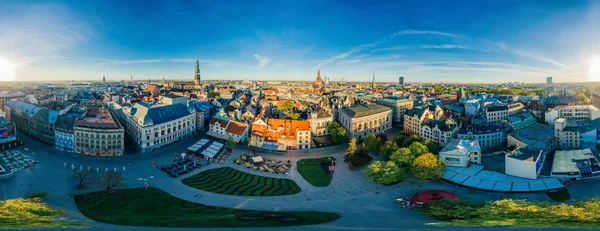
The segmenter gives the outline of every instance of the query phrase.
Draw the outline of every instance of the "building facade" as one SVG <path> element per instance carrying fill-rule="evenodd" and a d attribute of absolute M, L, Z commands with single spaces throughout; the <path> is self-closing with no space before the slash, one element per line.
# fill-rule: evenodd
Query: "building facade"
<path fill-rule="evenodd" d="M 577 121 L 582 121 L 593 120 L 600 117 L 600 110 L 592 105 L 585 105 L 581 106 L 558 106 L 553 108 L 549 111 L 545 113 L 545 120 L 548 124 L 552 125 L 557 118 L 573 119 Z"/>
<path fill-rule="evenodd" d="M 74 126 L 76 118 L 63 116 L 59 116 L 59 117 L 55 125 L 55 148 L 62 151 L 69 152 L 75 152 Z"/>
<path fill-rule="evenodd" d="M 554 127 L 555 136 L 558 140 L 558 145 L 561 149 L 566 150 L 573 150 L 581 148 L 581 129 L 575 121 L 562 118 L 558 118 L 555 120 Z"/>
<path fill-rule="evenodd" d="M 420 131 L 419 137 L 430 139 L 431 141 L 439 146 L 445 146 L 455 135 L 458 130 L 459 126 L 456 121 L 449 119 L 451 120 L 429 120 L 422 125 Z"/>
<path fill-rule="evenodd" d="M 478 145 L 480 146 L 482 151 L 489 152 L 499 150 L 503 148 L 506 143 L 506 136 L 504 131 L 504 127 L 499 125 L 487 125 L 483 126 L 472 126 L 464 127 L 459 130 L 457 134 L 457 138 L 461 140 L 471 140 L 478 141 Z"/>
<path fill-rule="evenodd" d="M 506 119 L 508 117 L 509 113 L 509 109 L 507 105 L 490 105 L 485 108 L 485 113 L 486 119 L 488 124 L 496 124 L 500 123 Z"/>
<path fill-rule="evenodd" d="M 316 137 L 321 136 L 329 135 L 329 132 L 327 128 L 330 123 L 333 122 L 333 117 L 332 113 L 328 111 L 323 109 L 320 109 L 316 111 L 308 114 L 308 119 L 310 126 L 311 131 L 311 135 Z"/>
<path fill-rule="evenodd" d="M 347 131 L 349 137 L 361 140 L 371 133 L 377 133 L 386 131 L 392 128 L 392 110 L 384 106 L 371 104 L 372 105 L 361 105 L 345 108 L 339 111 L 338 119 L 340 123 Z"/>
<path fill-rule="evenodd" d="M 392 122 L 395 124 L 403 125 L 404 113 L 408 110 L 412 109 L 414 104 L 414 101 L 408 99 L 395 96 L 390 96 L 392 97 L 388 97 L 377 99 L 374 101 L 378 104 L 389 108 L 392 109 Z"/>
<path fill-rule="evenodd" d="M 74 148 L 76 153 L 88 155 L 109 156 L 122 156 L 124 149 L 124 129 L 108 110 L 101 107 L 90 107 L 84 117 L 76 120 L 73 128 L 75 144 Z"/>
<path fill-rule="evenodd" d="M 128 134 L 130 135 L 138 149 L 145 153 L 160 148 L 164 146 L 183 139 L 185 137 L 192 135 L 197 130 L 196 121 L 196 112 L 194 108 L 179 103 L 168 105 L 152 105 L 145 103 L 135 103 L 133 106 L 124 110 L 127 123 L 126 128 Z"/>

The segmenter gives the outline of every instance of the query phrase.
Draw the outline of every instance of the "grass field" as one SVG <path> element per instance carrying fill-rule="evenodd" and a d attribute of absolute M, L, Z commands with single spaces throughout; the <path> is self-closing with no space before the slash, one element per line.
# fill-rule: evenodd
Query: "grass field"
<path fill-rule="evenodd" d="M 75 201 L 81 213 L 90 219 L 105 223 L 123 225 L 138 226 L 203 228 L 207 227 L 216 228 L 270 227 L 283 226 L 311 225 L 334 221 L 339 218 L 339 214 L 319 212 L 274 212 L 236 209 L 208 206 L 179 199 L 159 189 L 150 188 L 146 191 L 142 188 L 119 190 L 111 194 L 95 194 L 79 195 L 75 197 Z M 293 221 L 284 221 L 283 218 L 289 219 Z"/>
<path fill-rule="evenodd" d="M 206 191 L 224 194 L 246 196 L 275 196 L 295 194 L 301 191 L 300 187 L 292 180 L 259 176 L 239 171 L 228 167 L 220 168 L 207 170 L 182 180 L 185 185 Z"/>
<path fill-rule="evenodd" d="M 330 184 L 333 177 L 329 175 L 329 172 L 326 172 L 320 164 L 324 164 L 328 166 L 331 165 L 332 160 L 335 161 L 335 158 L 331 157 L 321 157 L 323 158 L 303 159 L 297 162 L 297 167 L 298 171 L 303 178 L 312 185 L 318 187 L 325 187 Z"/>

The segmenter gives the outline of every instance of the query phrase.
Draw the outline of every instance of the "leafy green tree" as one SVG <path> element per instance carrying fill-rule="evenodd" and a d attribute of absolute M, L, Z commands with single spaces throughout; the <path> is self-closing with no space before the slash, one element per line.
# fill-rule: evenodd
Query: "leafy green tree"
<path fill-rule="evenodd" d="M 409 148 L 414 156 L 419 156 L 421 155 L 429 152 L 427 147 L 421 143 L 417 141 L 414 141 L 409 147 Z"/>
<path fill-rule="evenodd" d="M 344 162 L 348 163 L 352 163 L 356 161 L 357 157 L 356 153 L 357 151 L 357 142 L 356 138 L 352 138 L 349 143 L 349 146 L 346 151 L 345 154 Z"/>
<path fill-rule="evenodd" d="M 394 152 L 398 149 L 398 145 L 395 142 L 391 141 L 387 141 L 381 146 L 379 155 L 386 160 L 389 160 L 390 156 Z"/>
<path fill-rule="evenodd" d="M 278 106 L 278 110 L 279 112 L 287 114 L 292 112 L 294 108 L 294 104 L 290 101 L 286 101 L 279 105 Z"/>
<path fill-rule="evenodd" d="M 331 136 L 333 143 L 338 144 L 345 140 L 347 134 L 345 129 L 338 124 L 340 123 L 334 122 L 333 122 L 328 125 L 327 129 L 329 132 Z"/>
<path fill-rule="evenodd" d="M 411 165 L 411 170 L 412 174 L 420 180 L 424 181 L 441 179 L 445 173 L 445 164 L 439 159 L 437 155 L 430 153 L 426 153 L 415 158 Z"/>
<path fill-rule="evenodd" d="M 417 156 L 413 154 L 409 148 L 399 148 L 391 154 L 390 159 L 390 160 L 395 162 L 398 166 L 405 168 L 408 168 L 412 163 L 416 157 Z"/>
<path fill-rule="evenodd" d="M 375 134 L 371 133 L 367 135 L 364 141 L 364 143 L 366 147 L 367 150 L 373 152 L 377 152 L 379 148 L 380 144 L 380 140 L 379 139 Z"/>
<path fill-rule="evenodd" d="M 220 97 L 220 92 L 216 91 L 210 91 L 209 93 L 209 97 L 211 98 L 215 98 L 215 99 Z"/>
<path fill-rule="evenodd" d="M 377 137 L 378 137 L 381 144 L 382 145 L 388 141 L 388 139 L 387 135 L 383 132 L 379 132 L 377 135 Z"/>
<path fill-rule="evenodd" d="M 421 143 L 427 147 L 429 153 L 430 152 L 436 154 L 438 153 L 438 146 L 434 142 L 429 139 L 425 139 L 427 138 L 423 139 Z"/>
<path fill-rule="evenodd" d="M 237 144 L 234 141 L 232 136 L 231 135 L 227 138 L 229 139 L 225 142 L 225 148 L 230 151 L 234 148 L 235 148 Z"/>
<path fill-rule="evenodd" d="M 294 113 L 291 113 L 287 114 L 286 118 L 292 120 L 299 120 L 300 118 L 300 114 L 296 113 L 292 112 Z"/>
<path fill-rule="evenodd" d="M 364 172 L 368 179 L 375 182 L 383 184 L 391 184 L 403 181 L 405 180 L 407 176 L 406 172 L 401 169 L 392 161 L 375 161 L 364 170 Z"/>

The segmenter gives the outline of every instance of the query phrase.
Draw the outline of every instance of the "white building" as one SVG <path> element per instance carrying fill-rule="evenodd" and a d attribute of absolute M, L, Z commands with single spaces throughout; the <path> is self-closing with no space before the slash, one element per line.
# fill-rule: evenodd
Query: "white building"
<path fill-rule="evenodd" d="M 488 105 L 485 109 L 485 113 L 486 119 L 488 124 L 496 124 L 500 123 L 506 119 L 508 117 L 509 113 L 509 109 L 507 105 Z"/>
<path fill-rule="evenodd" d="M 478 100 L 469 100 L 464 103 L 465 111 L 465 116 L 469 116 L 473 117 L 479 112 L 480 108 L 480 104 Z"/>
<path fill-rule="evenodd" d="M 327 128 L 330 123 L 333 122 L 333 117 L 332 113 L 328 111 L 323 109 L 322 109 L 317 110 L 317 111 L 309 113 L 308 118 L 308 119 L 310 123 L 311 132 L 312 136 L 318 137 L 319 136 L 324 136 L 329 134 L 329 132 Z"/>
<path fill-rule="evenodd" d="M 581 106 L 558 106 L 553 108 L 549 111 L 545 113 L 545 120 L 548 124 L 553 125 L 555 120 L 560 117 L 562 118 L 573 119 L 577 121 L 583 121 L 592 120 L 600 118 L 600 110 L 592 105 L 585 105 Z"/>
<path fill-rule="evenodd" d="M 429 139 L 433 142 L 439 146 L 445 146 L 456 134 L 458 130 L 459 126 L 458 122 L 451 119 L 449 120 L 429 120 L 424 123 L 421 127 L 420 132 L 420 137 Z"/>
<path fill-rule="evenodd" d="M 558 144 L 561 149 L 566 150 L 572 150 L 581 148 L 581 129 L 576 122 L 576 121 L 563 118 L 558 118 L 555 120 L 554 127 L 555 127 L 554 132 L 555 136 L 558 140 Z"/>
<path fill-rule="evenodd" d="M 249 132 L 249 126 L 244 123 L 231 120 L 227 115 L 221 107 L 221 110 L 213 116 L 212 120 L 209 123 L 209 130 L 206 134 L 217 138 L 227 140 L 232 137 L 233 141 L 237 143 L 244 142 L 247 140 Z"/>
<path fill-rule="evenodd" d="M 439 156 L 440 160 L 444 162 L 448 166 L 462 167 L 466 167 L 470 164 L 481 164 L 481 148 L 476 140 L 465 140 L 453 139 L 439 152 Z"/>
<path fill-rule="evenodd" d="M 552 127 L 540 124 L 536 124 L 511 134 L 507 138 L 507 143 L 508 147 L 505 153 L 505 173 L 509 175 L 531 179 L 537 179 L 541 170 L 546 154 L 553 152 L 557 145 L 556 139 L 554 136 Z"/>
<path fill-rule="evenodd" d="M 197 129 L 196 122 L 196 112 L 194 108 L 179 103 L 168 105 L 152 105 L 145 103 L 136 103 L 131 107 L 123 110 L 127 121 L 127 132 L 133 139 L 137 147 L 143 152 L 148 152 L 179 140 L 194 133 Z"/>

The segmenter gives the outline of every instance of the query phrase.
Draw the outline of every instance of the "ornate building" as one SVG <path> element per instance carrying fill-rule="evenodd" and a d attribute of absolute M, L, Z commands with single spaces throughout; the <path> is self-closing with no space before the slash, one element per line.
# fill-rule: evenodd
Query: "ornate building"
<path fill-rule="evenodd" d="M 383 106 L 375 104 L 369 105 L 360 105 L 339 110 L 339 114 L 338 119 L 340 123 L 348 132 L 348 136 L 360 140 L 364 139 L 369 133 L 376 133 L 383 132 L 390 129 L 392 126 L 392 110 Z"/>

